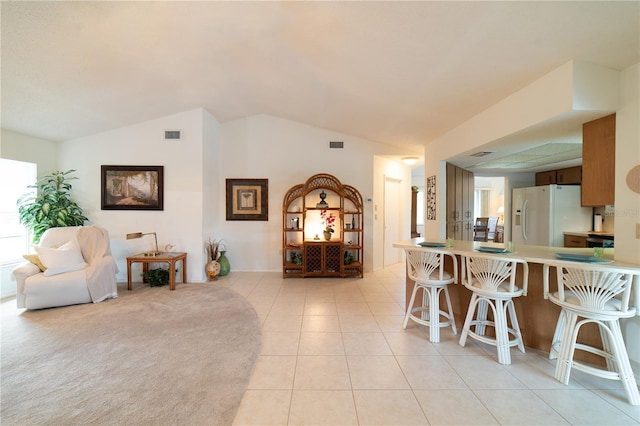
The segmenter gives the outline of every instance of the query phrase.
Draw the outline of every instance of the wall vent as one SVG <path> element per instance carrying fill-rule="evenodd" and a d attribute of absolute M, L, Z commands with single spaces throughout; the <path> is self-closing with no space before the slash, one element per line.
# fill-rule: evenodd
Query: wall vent
<path fill-rule="evenodd" d="M 179 130 L 165 130 L 165 140 L 177 140 L 181 139 L 181 131 Z"/>
<path fill-rule="evenodd" d="M 337 148 L 341 149 L 344 148 L 344 142 L 342 141 L 330 141 L 329 143 L 329 147 L 332 148 Z"/>

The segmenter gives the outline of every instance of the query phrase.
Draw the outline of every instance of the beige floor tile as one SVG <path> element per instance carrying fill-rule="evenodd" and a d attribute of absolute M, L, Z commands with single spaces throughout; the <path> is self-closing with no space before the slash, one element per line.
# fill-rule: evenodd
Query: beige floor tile
<path fill-rule="evenodd" d="M 299 355 L 345 355 L 345 350 L 341 333 L 331 332 L 302 332 L 300 336 Z"/>
<path fill-rule="evenodd" d="M 298 332 L 301 330 L 302 320 L 302 315 L 275 315 L 270 313 L 264 323 L 263 327 L 263 331 L 280 332 Z"/>
<path fill-rule="evenodd" d="M 295 374 L 294 389 L 318 389 L 347 390 L 351 389 L 351 384 L 346 360 L 344 356 L 298 356 Z"/>
<path fill-rule="evenodd" d="M 374 315 L 380 329 L 384 332 L 399 332 L 405 329 L 402 327 L 404 319 L 404 314 L 399 315 Z M 417 327 L 414 323 L 410 323 L 406 329 L 417 329 Z"/>
<path fill-rule="evenodd" d="M 412 389 L 419 389 L 428 390 L 439 389 L 466 390 L 470 389 L 450 365 L 441 356 L 396 356 L 397 361 L 405 375 Z"/>
<path fill-rule="evenodd" d="M 347 315 L 351 316 L 356 315 L 370 315 L 372 314 L 367 303 L 363 302 L 337 302 L 338 315 L 340 316 Z"/>
<path fill-rule="evenodd" d="M 340 327 L 342 332 L 379 332 L 381 331 L 375 319 L 370 313 L 366 315 L 343 315 L 339 316 Z"/>
<path fill-rule="evenodd" d="M 637 424 L 637 421 L 625 414 L 591 391 L 587 390 L 538 390 L 534 392 L 552 408 L 571 424 L 588 425 L 628 425 Z M 639 411 L 640 407 L 636 407 Z"/>
<path fill-rule="evenodd" d="M 409 385 L 402 371 L 393 356 L 347 356 L 349 371 L 353 389 L 366 390 L 376 389 L 379 390 L 388 390 L 409 389 Z"/>
<path fill-rule="evenodd" d="M 297 355 L 300 336 L 300 332 L 263 332 L 262 336 L 263 336 L 261 355 Z"/>
<path fill-rule="evenodd" d="M 424 334 L 415 329 L 409 329 L 399 332 L 385 332 L 384 335 L 394 355 L 439 355 L 439 353 Z"/>
<path fill-rule="evenodd" d="M 302 332 L 339 332 L 341 331 L 339 319 L 337 315 L 333 316 L 323 315 L 304 315 L 302 322 Z"/>
<path fill-rule="evenodd" d="M 457 390 L 418 390 L 414 392 L 428 420 L 431 425 L 495 425 L 499 424 L 493 416 L 476 397 L 472 391 Z"/>
<path fill-rule="evenodd" d="M 575 380 L 566 385 L 556 380 L 554 376 L 555 370 L 555 364 L 549 361 L 541 356 L 535 356 L 531 353 L 523 357 L 512 357 L 512 364 L 504 368 L 530 389 L 556 389 L 560 390 L 573 389 L 585 389 L 582 385 Z"/>
<path fill-rule="evenodd" d="M 452 356 L 447 358 L 447 361 L 454 369 L 471 389 L 523 389 L 526 387 L 512 375 L 508 371 L 505 367 L 488 357 L 484 356 Z"/>
<path fill-rule="evenodd" d="M 351 391 L 301 390 L 294 390 L 292 397 L 289 425 L 334 425 L 345 426 L 358 424 L 352 393 Z"/>
<path fill-rule="evenodd" d="M 394 301 L 389 302 L 368 302 L 371 311 L 376 317 L 377 315 L 394 316 L 395 315 L 400 316 L 404 315 L 404 309 L 401 305 Z"/>
<path fill-rule="evenodd" d="M 326 315 L 337 316 L 337 310 L 335 302 L 306 302 L 304 308 L 304 315 Z"/>
<path fill-rule="evenodd" d="M 279 273 L 235 273 L 219 283 L 244 295 L 254 308 L 263 324 L 263 343 L 262 352 L 235 421 L 235 425 L 306 424 L 426 424 L 424 419 L 432 424 L 561 424 L 565 421 L 577 424 L 640 424 L 640 408 L 629 405 L 620 383 L 592 377 L 577 371 L 572 372 L 570 386 L 563 385 L 553 379 L 554 365 L 542 351 L 528 350 L 524 355 L 512 347 L 512 365 L 498 365 L 495 347 L 468 340 L 466 347 L 459 346 L 459 335 L 454 335 L 450 328 L 441 328 L 441 343 L 429 343 L 427 328 L 410 322 L 406 330 L 401 328 L 405 312 L 393 316 L 386 313 L 384 304 L 404 306 L 405 280 L 404 263 L 394 267 L 366 274 L 364 279 L 283 280 Z M 339 355 L 303 355 L 303 353 L 339 353 Z M 422 412 L 416 411 L 417 402 Z"/>
<path fill-rule="evenodd" d="M 296 356 L 260 356 L 256 365 L 247 389 L 292 389 L 296 364 Z"/>
<path fill-rule="evenodd" d="M 412 391 L 408 390 L 356 390 L 354 393 L 356 408 L 360 425 L 429 425 Z"/>
<path fill-rule="evenodd" d="M 363 332 L 357 333 L 343 333 L 344 345 L 345 351 L 347 355 L 392 355 L 392 352 L 384 337 L 383 333 L 379 332 L 374 333 L 374 332 L 367 333 Z"/>
<path fill-rule="evenodd" d="M 498 389 L 500 390 L 476 390 L 474 393 L 483 404 L 501 424 L 510 425 L 563 425 L 570 424 L 532 391 L 528 390 Z"/>
<path fill-rule="evenodd" d="M 271 425 L 278 426 L 287 424 L 288 420 L 291 397 L 291 390 L 248 390 L 244 396 L 233 423 L 234 426 L 266 426 Z"/>
<path fill-rule="evenodd" d="M 305 303 L 303 302 L 292 302 L 285 300 L 278 300 L 274 302 L 274 303 L 269 314 L 274 315 L 284 316 L 295 315 L 303 315 L 304 311 Z"/>

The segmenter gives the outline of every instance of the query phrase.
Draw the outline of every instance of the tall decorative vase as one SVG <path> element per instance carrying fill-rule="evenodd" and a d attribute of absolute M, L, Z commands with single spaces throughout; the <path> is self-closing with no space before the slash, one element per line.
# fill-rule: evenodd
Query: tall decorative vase
<path fill-rule="evenodd" d="M 219 276 L 226 276 L 230 271 L 230 264 L 228 259 L 225 255 L 226 251 L 220 251 L 220 255 L 218 259 L 217 260 L 220 265 L 221 269 L 220 270 Z"/>
<path fill-rule="evenodd" d="M 220 273 L 221 267 L 221 266 L 217 261 L 213 260 L 214 261 L 209 261 L 205 266 L 205 270 L 207 277 L 208 281 L 212 281 L 216 280 Z"/>
<path fill-rule="evenodd" d="M 328 241 L 331 239 L 331 232 L 324 232 L 324 239 Z"/>

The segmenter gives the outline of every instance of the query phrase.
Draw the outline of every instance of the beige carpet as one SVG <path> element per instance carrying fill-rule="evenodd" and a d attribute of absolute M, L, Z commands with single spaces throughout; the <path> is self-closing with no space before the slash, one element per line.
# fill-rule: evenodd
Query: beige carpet
<path fill-rule="evenodd" d="M 32 311 L 15 310 L 15 300 L 2 304 L 1 379 L 1 424 L 6 425 L 40 424 L 55 425 L 79 424 L 228 425 L 232 423 L 258 357 L 261 346 L 261 327 L 256 313 L 246 300 L 233 291 L 211 283 L 196 284 L 178 284 L 176 291 L 170 292 L 168 287 L 150 287 L 139 284 L 130 292 L 119 286 L 119 298 L 101 303 Z"/>

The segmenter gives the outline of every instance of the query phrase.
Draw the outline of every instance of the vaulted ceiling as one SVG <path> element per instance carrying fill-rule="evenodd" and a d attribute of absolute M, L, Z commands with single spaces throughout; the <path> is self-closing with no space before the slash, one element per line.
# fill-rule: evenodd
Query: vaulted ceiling
<path fill-rule="evenodd" d="M 499 2 L 392 2 L 180 2 L 1 2 L 1 102 L 2 128 L 52 140 L 71 139 L 203 106 L 221 122 L 258 114 L 268 114 L 399 147 L 400 151 L 422 153 L 423 145 L 571 59 L 585 61 L 620 70 L 640 61 L 640 7 L 637 1 Z"/>

